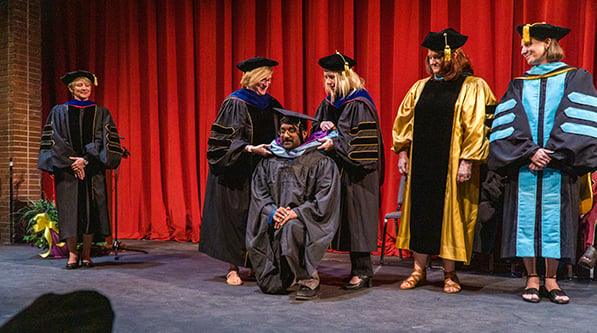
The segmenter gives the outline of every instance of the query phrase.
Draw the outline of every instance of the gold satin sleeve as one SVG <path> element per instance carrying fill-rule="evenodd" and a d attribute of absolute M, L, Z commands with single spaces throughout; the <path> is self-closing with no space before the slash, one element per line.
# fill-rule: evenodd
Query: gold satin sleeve
<path fill-rule="evenodd" d="M 587 173 L 587 174 L 579 177 L 579 186 L 580 192 L 579 199 L 580 197 L 579 203 L 580 201 L 579 207 L 580 215 L 584 215 L 590 212 L 592 208 L 593 204 L 593 198 L 594 194 L 592 188 L 591 173 Z"/>
<path fill-rule="evenodd" d="M 462 160 L 485 161 L 488 155 L 489 144 L 485 122 L 486 117 L 485 110 L 485 105 L 496 105 L 497 101 L 493 93 L 487 83 L 480 77 L 470 76 L 465 79 L 460 94 L 455 106 L 455 110 L 461 110 L 460 114 L 460 119 L 455 119 L 455 123 L 460 125 L 462 129 L 461 134 L 461 145 L 458 158 Z M 455 127 L 454 131 L 459 131 Z"/>
<path fill-rule="evenodd" d="M 454 120 L 452 128 L 452 137 L 444 203 L 440 257 L 469 264 L 471 259 L 475 228 L 478 212 L 479 189 L 481 181 L 480 176 L 480 163 L 484 162 L 488 155 L 489 143 L 485 124 L 486 114 L 485 109 L 486 105 L 495 105 L 497 101 L 493 93 L 485 81 L 479 77 L 469 76 L 464 81 L 455 105 Z M 456 181 L 459 164 L 461 160 L 469 160 L 474 162 L 471 171 L 471 180 L 461 183 Z"/>
<path fill-rule="evenodd" d="M 402 150 L 409 149 L 411 144 L 413 135 L 414 115 L 415 106 L 422 91 L 430 77 L 418 81 L 410 88 L 402 102 L 397 112 L 393 127 L 393 145 L 391 149 L 393 152 L 397 153 Z"/>
<path fill-rule="evenodd" d="M 485 106 L 498 104 L 495 96 L 485 81 L 478 77 L 470 76 L 465 79 L 455 104 L 454 119 L 452 127 L 452 136 L 444 205 L 444 215 L 442 223 L 442 238 L 440 248 L 440 257 L 447 259 L 469 263 L 471 258 L 475 227 L 478 211 L 478 206 L 480 179 L 479 163 L 473 163 L 471 180 L 463 183 L 457 183 L 456 179 L 459 163 L 462 159 L 482 162 L 487 158 L 489 144 L 487 136 L 488 129 L 485 125 Z M 416 82 L 406 95 L 397 113 L 393 129 L 393 145 L 392 150 L 397 153 L 405 149 L 410 149 L 413 135 L 414 109 L 424 87 L 430 77 Z M 402 219 L 397 233 L 396 246 L 403 249 L 409 249 L 410 237 L 410 177 L 406 185 Z M 409 162 L 409 173 L 412 166 Z"/>

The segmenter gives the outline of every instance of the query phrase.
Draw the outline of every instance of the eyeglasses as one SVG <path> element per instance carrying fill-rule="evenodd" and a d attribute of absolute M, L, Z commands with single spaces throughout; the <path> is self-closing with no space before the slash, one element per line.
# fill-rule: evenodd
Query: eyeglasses
<path fill-rule="evenodd" d="M 273 78 L 271 77 L 267 78 L 265 78 L 260 80 L 260 83 L 271 83 L 273 80 Z"/>
<path fill-rule="evenodd" d="M 298 131 L 298 129 L 294 126 L 287 129 L 281 128 L 279 131 L 279 136 L 281 136 L 287 133 L 292 134 L 296 134 Z"/>

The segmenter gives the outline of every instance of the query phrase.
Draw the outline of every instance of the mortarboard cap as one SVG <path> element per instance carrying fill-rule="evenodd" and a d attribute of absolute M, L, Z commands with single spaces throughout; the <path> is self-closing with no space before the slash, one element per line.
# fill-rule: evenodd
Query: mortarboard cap
<path fill-rule="evenodd" d="M 347 70 L 352 67 L 356 65 L 356 61 L 353 59 L 345 55 L 342 55 L 340 52 L 336 51 L 336 53 L 319 59 L 318 63 L 324 70 L 333 71 L 342 71 Z"/>
<path fill-rule="evenodd" d="M 298 119 L 303 120 L 308 120 L 314 121 L 318 120 L 314 118 L 305 114 L 300 113 L 280 108 L 274 108 L 274 110 L 283 116 L 290 118 Z"/>
<path fill-rule="evenodd" d="M 438 32 L 429 32 L 425 38 L 421 45 L 422 46 L 429 49 L 433 51 L 443 51 L 447 45 L 454 50 L 463 46 L 467 40 L 468 36 L 463 35 L 451 28 L 448 28 Z"/>
<path fill-rule="evenodd" d="M 97 77 L 93 74 L 87 71 L 81 70 L 76 70 L 78 71 L 69 72 L 60 78 L 62 82 L 68 85 L 76 79 L 80 77 L 84 77 L 88 78 L 96 87 L 98 84 Z"/>
<path fill-rule="evenodd" d="M 541 22 L 537 23 L 520 25 L 516 26 L 517 32 L 521 35 L 522 39 L 525 44 L 530 44 L 530 37 L 535 37 L 543 40 L 547 38 L 552 38 L 558 41 L 565 36 L 570 32 L 570 28 L 561 27 L 544 23 L 546 22 Z"/>
<path fill-rule="evenodd" d="M 267 67 L 265 66 L 271 67 L 275 66 L 279 64 L 277 61 L 263 57 L 255 57 L 242 61 L 235 66 L 243 72 L 247 72 L 260 67 Z"/>

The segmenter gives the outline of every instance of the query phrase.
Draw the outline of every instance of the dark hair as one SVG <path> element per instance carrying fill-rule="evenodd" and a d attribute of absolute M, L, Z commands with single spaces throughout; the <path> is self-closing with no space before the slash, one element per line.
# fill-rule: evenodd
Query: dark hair
<path fill-rule="evenodd" d="M 301 132 L 303 131 L 307 131 L 307 125 L 306 120 L 305 120 L 298 118 L 283 116 L 280 120 L 280 125 L 284 124 L 296 126 Z"/>
<path fill-rule="evenodd" d="M 465 73 L 469 75 L 473 75 L 474 73 L 471 62 L 467 55 L 465 53 L 462 48 L 460 48 L 453 51 L 451 55 L 452 58 L 451 61 L 443 61 L 442 65 L 441 74 L 443 76 L 444 80 L 449 81 L 458 78 L 461 74 Z M 429 64 L 429 53 L 427 54 L 425 63 L 426 71 L 430 74 L 434 74 Z M 437 53 L 443 56 L 443 52 L 431 51 L 429 52 Z"/>

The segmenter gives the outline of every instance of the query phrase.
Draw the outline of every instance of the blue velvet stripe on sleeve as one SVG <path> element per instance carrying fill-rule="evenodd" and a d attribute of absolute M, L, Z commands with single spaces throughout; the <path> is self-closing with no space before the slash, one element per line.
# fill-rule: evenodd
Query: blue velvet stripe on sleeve
<path fill-rule="evenodd" d="M 505 113 L 508 111 L 512 110 L 517 104 L 516 100 L 510 99 L 501 103 L 496 107 L 495 114 L 495 118 L 492 124 L 492 132 L 490 135 L 490 142 L 491 142 L 509 137 L 514 131 L 513 125 L 497 130 L 497 128 L 504 125 L 511 124 L 515 119 L 515 113 Z"/>
<path fill-rule="evenodd" d="M 512 113 L 509 113 L 495 119 L 493 123 L 493 126 L 494 128 L 500 126 L 512 123 L 514 121 L 515 117 L 516 116 Z"/>
<path fill-rule="evenodd" d="M 497 106 L 494 114 L 497 116 L 501 114 L 503 112 L 508 111 L 512 109 L 516 106 L 517 103 L 515 99 L 510 99 L 501 103 Z"/>
<path fill-rule="evenodd" d="M 567 117 L 572 118 L 583 120 L 589 120 L 587 121 L 597 122 L 597 113 L 592 111 L 571 107 L 567 107 L 564 111 Z"/>
<path fill-rule="evenodd" d="M 579 106 L 584 108 L 572 107 L 568 107 L 563 111 L 570 120 L 565 122 L 560 126 L 563 132 L 580 135 L 583 135 L 597 138 L 597 112 L 591 109 L 597 108 L 597 97 L 591 96 L 577 92 L 573 92 L 567 95 L 571 102 L 575 103 Z M 577 120 L 586 121 L 581 124 L 576 122 Z M 590 124 L 586 122 L 592 122 L 595 124 Z"/>
<path fill-rule="evenodd" d="M 597 138 L 597 130 L 594 126 L 590 126 L 586 125 L 568 122 L 563 124 L 559 127 L 561 128 L 563 132 L 574 134 L 583 135 L 592 137 Z"/>
<path fill-rule="evenodd" d="M 597 97 L 580 93 L 578 92 L 573 92 L 569 94 L 568 93 L 568 98 L 573 102 L 575 103 L 593 107 L 597 107 Z"/>
<path fill-rule="evenodd" d="M 502 130 L 496 131 L 491 133 L 490 138 L 490 142 L 491 142 L 509 137 L 514 132 L 514 128 L 513 127 L 509 127 L 507 128 Z"/>

